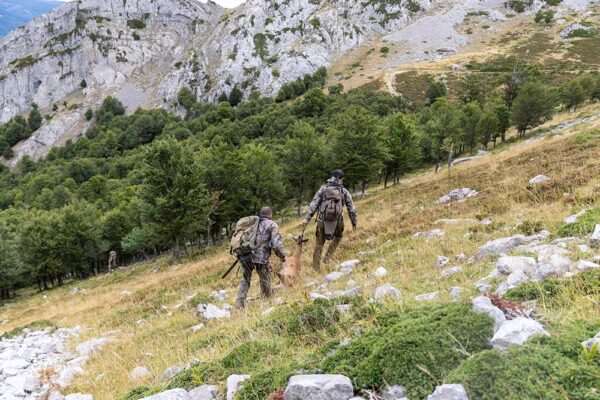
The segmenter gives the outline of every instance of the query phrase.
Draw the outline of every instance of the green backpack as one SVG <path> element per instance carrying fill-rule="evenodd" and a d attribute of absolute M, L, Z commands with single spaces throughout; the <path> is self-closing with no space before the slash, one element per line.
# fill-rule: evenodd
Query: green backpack
<path fill-rule="evenodd" d="M 236 224 L 235 231 L 230 242 L 230 253 L 241 259 L 247 258 L 251 256 L 256 247 L 256 242 L 260 218 L 257 216 L 248 216 L 240 219 Z"/>

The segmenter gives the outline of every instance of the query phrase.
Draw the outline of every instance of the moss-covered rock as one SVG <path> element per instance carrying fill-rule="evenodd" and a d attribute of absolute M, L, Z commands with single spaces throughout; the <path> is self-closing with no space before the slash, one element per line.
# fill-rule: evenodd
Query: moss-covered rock
<path fill-rule="evenodd" d="M 325 373 L 339 373 L 350 377 L 357 388 L 380 388 L 387 384 L 401 384 L 407 387 L 408 397 L 412 399 L 425 399 L 446 376 L 453 369 L 470 355 L 489 348 L 489 340 L 493 334 L 493 321 L 487 316 L 473 312 L 469 304 L 446 304 L 448 305 L 422 307 L 406 313 L 396 313 L 380 319 L 382 326 L 365 334 L 350 344 L 341 348 L 323 361 L 322 368 Z"/>

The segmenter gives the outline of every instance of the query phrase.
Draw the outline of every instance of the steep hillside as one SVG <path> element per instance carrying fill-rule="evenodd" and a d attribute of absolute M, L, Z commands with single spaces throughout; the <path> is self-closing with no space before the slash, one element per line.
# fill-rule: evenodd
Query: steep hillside
<path fill-rule="evenodd" d="M 88 329 L 75 341 L 104 337 L 105 348 L 96 351 L 68 392 L 92 393 L 98 400 L 119 398 L 132 387 L 144 384 L 123 399 L 137 399 L 167 388 L 189 388 L 205 383 L 223 387 L 229 373 L 253 375 L 239 395 L 244 399 L 261 399 L 287 383 L 287 377 L 304 368 L 349 373 L 355 384 L 366 388 L 383 378 L 387 383 L 406 385 L 412 399 L 424 399 L 437 383 L 464 383 L 472 399 L 592 398 L 596 392 L 598 368 L 592 357 L 588 362 L 578 343 L 600 331 L 597 268 L 561 281 L 548 277 L 522 291 L 509 292 L 506 297 L 521 301 L 536 298 L 534 315 L 552 336 L 512 350 L 504 359 L 497 350 L 487 350 L 485 335 L 491 335 L 491 325 L 468 311 L 470 299 L 478 294 L 479 280 L 495 270 L 496 258 L 470 258 L 481 253 L 478 249 L 488 241 L 517 234 L 534 235 L 538 244 L 547 244 L 562 236 L 578 235 L 585 244 L 595 219 L 565 229 L 564 217 L 600 205 L 598 172 L 599 120 L 571 127 L 527 142 L 502 146 L 490 155 L 457 167 L 450 172 L 415 174 L 389 189 L 375 188 L 357 204 L 360 214 L 360 230 L 346 235 L 332 269 L 345 259 L 361 260 L 341 278 L 317 276 L 309 270 L 310 241 L 303 259 L 302 283 L 291 290 L 279 288 L 272 299 L 254 297 L 246 312 L 235 312 L 223 319 L 206 320 L 196 315 L 195 305 L 212 302 L 220 307 L 233 301 L 238 276 L 218 279 L 231 259 L 224 249 L 181 264 L 169 265 L 166 259 L 125 269 L 44 294 L 37 294 L 0 309 L 5 331 L 30 324 L 37 327 L 53 324 L 64 327 L 80 325 Z M 363 367 L 371 376 L 352 369 L 360 348 L 371 349 L 383 334 L 404 351 L 398 354 L 375 347 L 368 351 L 385 356 L 382 362 Z M 436 204 L 437 199 L 455 188 L 474 188 L 479 194 L 462 202 Z M 365 302 L 386 282 L 399 290 L 401 296 L 388 298 L 383 307 Z M 568 245 L 569 261 L 598 259 L 598 250 L 575 245 Z M 331 297 L 352 287 L 353 298 L 335 299 L 333 304 L 351 304 L 350 312 L 335 311 L 329 303 L 312 298 Z M 165 368 L 190 364 L 195 366 L 169 380 L 178 370 L 163 376 Z M 300 227 L 296 221 L 283 222 L 283 233 L 299 233 Z M 497 368 L 505 374 L 502 379 L 479 375 L 479 371 Z M 541 184 L 528 183 L 535 175 L 545 174 L 550 180 Z M 598 114 L 598 104 L 580 110 L 583 116 Z M 574 115 L 564 114 L 543 128 L 573 119 Z M 427 240 L 414 233 L 442 230 Z M 348 343 L 349 349 L 331 353 L 339 343 Z M 418 337 L 432 338 L 434 347 L 427 347 Z M 522 247 L 506 253 L 519 254 L 533 249 Z M 136 376 L 129 373 L 136 367 L 148 368 L 149 374 L 139 368 Z M 461 267 L 454 275 L 444 269 L 457 266 Z M 501 275 L 489 282 L 494 291 Z M 408 332 L 398 328 L 381 331 L 403 323 Z M 551 237 L 535 234 L 547 228 Z M 505 383 L 511 382 L 512 392 L 507 394 Z M 307 237 L 313 238 L 314 226 L 310 226 Z M 428 309 L 419 304 L 423 300 L 431 304 Z M 520 385 L 528 375 L 528 385 Z M 252 295 L 258 294 L 255 282 Z"/>

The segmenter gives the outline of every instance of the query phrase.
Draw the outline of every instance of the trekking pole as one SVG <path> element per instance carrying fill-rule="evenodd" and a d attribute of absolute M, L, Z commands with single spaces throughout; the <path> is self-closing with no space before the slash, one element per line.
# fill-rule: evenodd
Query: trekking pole
<path fill-rule="evenodd" d="M 225 279 L 229 273 L 233 270 L 238 263 L 239 261 L 240 260 L 236 258 L 236 259 L 229 269 L 227 270 L 221 278 L 221 279 Z"/>

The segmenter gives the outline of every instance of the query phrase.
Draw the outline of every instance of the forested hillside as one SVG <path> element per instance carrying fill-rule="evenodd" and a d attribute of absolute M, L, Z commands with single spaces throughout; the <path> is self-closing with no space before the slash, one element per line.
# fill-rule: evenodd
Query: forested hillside
<path fill-rule="evenodd" d="M 239 217 L 255 213 L 263 203 L 275 207 L 279 213 L 292 207 L 299 209 L 333 168 L 345 169 L 351 189 L 363 189 L 371 181 L 394 182 L 403 174 L 425 165 L 449 163 L 457 156 L 506 141 L 506 132 L 512 124 L 520 136 L 551 117 L 556 108 L 574 109 L 583 102 L 598 100 L 600 92 L 598 74 L 584 74 L 572 78 L 560 87 L 543 84 L 544 76 L 536 67 L 517 63 L 513 69 L 486 88 L 473 76 L 467 76 L 449 102 L 445 83 L 432 80 L 424 103 L 368 89 L 356 89 L 344 94 L 342 85 L 329 87 L 327 95 L 322 89 L 326 73 L 324 69 L 284 86 L 277 100 L 256 95 L 244 102 L 234 92 L 219 104 L 199 103 L 187 89 L 180 90 L 178 100 L 186 115 L 182 118 L 164 110 L 139 110 L 128 116 L 119 100 L 107 98 L 99 109 L 87 111 L 87 118 L 94 122 L 84 137 L 61 148 L 53 148 L 45 159 L 35 162 L 25 157 L 13 171 L 3 167 L 0 177 L 0 233 L 2 237 L 0 269 L 3 297 L 8 297 L 21 287 L 37 283 L 40 290 L 63 283 L 65 278 L 84 278 L 105 270 L 108 250 L 115 249 L 122 264 L 170 249 L 174 257 L 198 251 L 210 242 L 220 241 Z M 38 115 L 32 113 L 28 121 L 19 117 L 0 127 L 0 138 L 11 138 L 15 131 L 25 134 L 35 127 Z"/>

